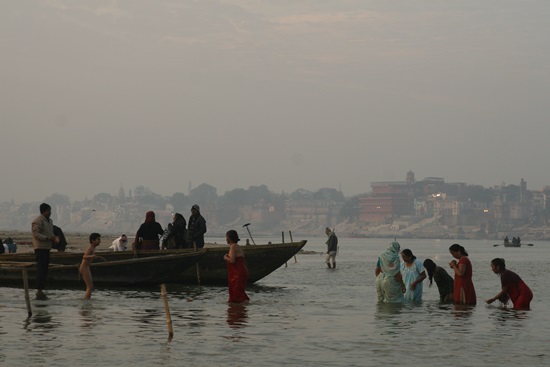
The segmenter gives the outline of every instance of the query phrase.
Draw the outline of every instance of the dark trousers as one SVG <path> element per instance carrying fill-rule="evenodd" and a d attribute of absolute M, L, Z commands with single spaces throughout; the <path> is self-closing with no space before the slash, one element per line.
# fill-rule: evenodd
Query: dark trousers
<path fill-rule="evenodd" d="M 34 249 L 37 266 L 36 275 L 36 289 L 40 290 L 44 290 L 46 287 L 48 272 L 50 257 L 50 249 Z"/>
<path fill-rule="evenodd" d="M 196 246 L 197 249 L 199 249 L 203 248 L 205 243 L 204 242 L 204 238 L 197 238 L 199 239 L 195 239 L 194 242 Z"/>

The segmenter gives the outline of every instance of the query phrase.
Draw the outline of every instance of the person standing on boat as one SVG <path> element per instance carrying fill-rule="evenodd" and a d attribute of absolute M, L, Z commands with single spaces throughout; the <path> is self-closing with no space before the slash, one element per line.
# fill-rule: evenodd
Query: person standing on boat
<path fill-rule="evenodd" d="M 228 273 L 229 303 L 239 303 L 248 302 L 249 298 L 246 292 L 246 288 L 249 276 L 249 272 L 245 261 L 243 249 L 238 244 L 239 238 L 237 232 L 234 230 L 229 230 L 226 234 L 226 241 L 230 248 L 228 253 L 223 256 L 227 264 Z"/>
<path fill-rule="evenodd" d="M 59 243 L 57 244 L 53 243 L 52 248 L 57 250 L 59 252 L 65 252 L 66 246 L 67 248 L 67 243 L 66 238 L 61 228 L 55 225 L 53 226 L 54 230 L 54 235 L 58 237 L 59 237 Z"/>
<path fill-rule="evenodd" d="M 325 263 L 326 263 L 328 268 L 334 268 L 336 267 L 336 263 L 335 258 L 337 254 L 338 244 L 338 239 L 335 233 L 332 231 L 327 227 L 326 226 L 325 232 L 328 237 L 327 241 L 326 242 L 327 246 L 327 250 L 325 259 Z"/>
<path fill-rule="evenodd" d="M 186 221 L 182 214 L 176 212 L 173 217 L 173 222 L 168 224 L 168 225 L 164 232 L 162 239 L 161 238 L 162 247 L 166 249 L 180 249 L 187 248 L 187 236 Z"/>
<path fill-rule="evenodd" d="M 159 236 L 162 236 L 164 232 L 161 225 L 155 220 L 155 213 L 152 211 L 148 211 L 146 214 L 146 218 L 144 223 L 140 227 L 137 232 L 135 237 L 134 244 L 135 248 L 139 250 L 160 250 L 159 242 Z"/>
<path fill-rule="evenodd" d="M 190 245 L 193 245 L 200 249 L 204 247 L 204 235 L 207 231 L 206 222 L 204 218 L 200 213 L 200 209 L 198 205 L 194 204 L 191 209 L 191 215 L 188 222 L 188 234 Z"/>
<path fill-rule="evenodd" d="M 50 218 L 51 214 L 51 206 L 43 202 L 40 206 L 40 211 L 41 215 L 35 218 L 32 222 L 32 233 L 33 245 L 36 261 L 36 287 L 37 291 L 36 295 L 37 299 L 47 299 L 46 295 L 44 294 L 44 290 L 46 287 L 50 257 L 50 252 L 53 243 L 60 243 L 60 238 L 54 235 L 53 220 Z"/>

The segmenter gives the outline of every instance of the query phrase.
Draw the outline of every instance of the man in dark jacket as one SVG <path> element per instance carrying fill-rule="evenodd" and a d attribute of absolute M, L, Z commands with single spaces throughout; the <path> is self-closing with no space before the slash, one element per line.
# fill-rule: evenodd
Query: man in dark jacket
<path fill-rule="evenodd" d="M 67 244 L 67 242 L 64 234 L 61 228 L 55 225 L 53 227 L 53 231 L 55 236 L 59 237 L 59 243 L 52 243 L 52 248 L 57 250 L 59 252 L 64 252 L 66 248 Z"/>
<path fill-rule="evenodd" d="M 189 244 L 197 247 L 195 248 L 204 248 L 204 235 L 207 231 L 206 222 L 200 213 L 200 207 L 196 204 L 191 207 L 191 215 L 188 222 L 188 228 Z"/>
<path fill-rule="evenodd" d="M 331 268 L 331 261 L 332 263 L 332 268 L 335 268 L 336 266 L 335 258 L 337 253 L 338 245 L 338 239 L 334 232 L 332 231 L 327 227 L 325 231 L 326 235 L 328 236 L 328 240 L 326 242 L 327 246 L 327 250 L 325 262 L 326 263 L 328 268 Z"/>

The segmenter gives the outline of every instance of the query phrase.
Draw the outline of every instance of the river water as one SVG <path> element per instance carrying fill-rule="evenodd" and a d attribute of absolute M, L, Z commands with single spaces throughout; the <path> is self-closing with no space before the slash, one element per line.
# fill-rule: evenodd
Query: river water
<path fill-rule="evenodd" d="M 97 289 L 89 301 L 83 301 L 84 290 L 48 290 L 49 299 L 44 301 L 32 300 L 33 316 L 28 318 L 22 289 L 0 287 L 0 366 L 130 366 L 282 366 L 384 366 L 388 365 L 523 366 L 550 365 L 549 339 L 550 313 L 546 310 L 550 302 L 550 289 L 547 285 L 550 254 L 550 242 L 535 242 L 533 247 L 505 248 L 488 241 L 459 241 L 469 253 L 473 266 L 478 306 L 460 310 L 451 305 L 439 305 L 437 286 L 424 286 L 423 305 L 377 305 L 374 274 L 375 259 L 388 247 L 389 239 L 354 239 L 341 237 L 337 270 L 326 269 L 322 254 L 301 254 L 258 283 L 249 287 L 250 304 L 246 306 L 228 306 L 226 287 L 166 286 L 175 336 L 169 339 L 160 289 Z M 500 279 L 491 272 L 489 262 L 496 257 L 505 257 L 509 269 L 518 273 L 535 293 L 531 311 L 512 311 L 495 304 L 489 306 L 483 301 L 499 292 Z M 410 248 L 421 261 L 428 257 L 444 267 L 452 259 L 447 250 L 454 240 L 412 240 L 402 239 L 401 248 Z M 304 250 L 323 252 L 326 238 L 310 238 Z M 257 244 L 277 239 L 255 238 Z M 209 239 L 220 243 L 223 239 Z"/>

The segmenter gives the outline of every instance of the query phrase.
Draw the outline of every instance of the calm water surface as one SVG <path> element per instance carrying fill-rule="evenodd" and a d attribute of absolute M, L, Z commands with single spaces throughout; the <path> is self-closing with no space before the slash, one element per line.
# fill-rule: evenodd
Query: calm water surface
<path fill-rule="evenodd" d="M 377 305 L 374 281 L 374 266 L 378 255 L 389 245 L 389 239 L 350 239 L 341 237 L 337 270 L 327 269 L 320 254 L 302 254 L 248 290 L 252 302 L 246 306 L 228 306 L 225 287 L 199 287 L 167 286 L 175 337 L 169 340 L 160 289 L 120 290 L 96 289 L 90 302 L 82 300 L 85 290 L 48 290 L 49 301 L 32 300 L 33 317 L 27 318 L 23 289 L 0 287 L 0 366 L 104 366 L 108 365 L 161 366 L 279 366 L 283 365 L 310 366 L 383 366 L 387 365 L 524 366 L 550 365 L 549 338 L 550 317 L 547 308 L 550 303 L 550 291 L 547 285 L 550 242 L 535 242 L 533 247 L 512 248 L 494 247 L 494 241 L 459 241 L 469 253 L 473 264 L 478 306 L 459 310 L 451 305 L 439 305 L 437 287 L 424 287 L 424 303 L 419 306 L 405 305 L 401 306 Z M 505 257 L 508 268 L 518 273 L 532 289 L 535 295 L 531 311 L 518 312 L 499 307 L 497 303 L 488 307 L 483 301 L 499 292 L 500 279 L 491 272 L 489 262 L 493 257 Z M 444 267 L 452 259 L 447 248 L 454 242 L 447 240 L 400 240 L 402 248 L 410 248 L 421 261 L 428 257 Z M 322 252 L 326 238 L 310 238 L 305 250 Z M 257 243 L 264 243 L 269 239 L 256 239 Z"/>

